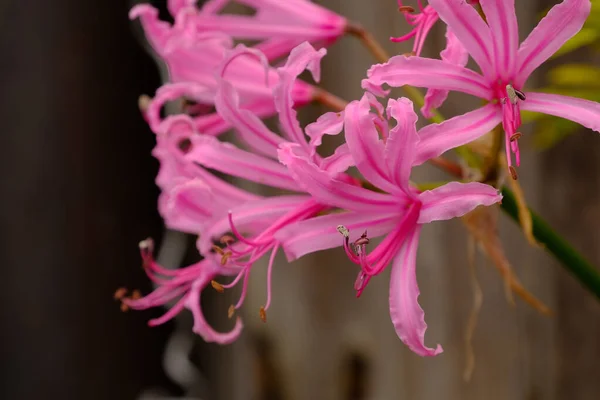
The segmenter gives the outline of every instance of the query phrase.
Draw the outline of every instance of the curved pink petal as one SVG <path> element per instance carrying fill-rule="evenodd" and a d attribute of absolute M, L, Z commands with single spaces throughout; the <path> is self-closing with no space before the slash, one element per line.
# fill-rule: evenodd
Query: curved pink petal
<path fill-rule="evenodd" d="M 478 109 L 445 121 L 440 124 L 431 124 L 426 126 L 419 131 L 420 141 L 414 163 L 419 165 L 434 157 L 436 157 L 451 149 L 468 143 L 482 136 L 494 128 L 501 120 L 501 113 L 496 104 L 489 104 Z"/>
<path fill-rule="evenodd" d="M 407 238 L 393 262 L 390 280 L 390 291 L 389 298 L 391 319 L 398 336 L 412 351 L 421 356 L 435 356 L 443 351 L 442 347 L 438 344 L 435 350 L 424 345 L 424 338 L 427 327 L 424 317 L 424 312 L 418 303 L 419 291 L 416 274 L 416 259 L 420 230 L 417 225 Z"/>
<path fill-rule="evenodd" d="M 519 34 L 517 21 L 514 4 L 514 0 L 481 0 L 480 2 L 490 28 L 493 46 L 493 51 L 495 63 L 495 77 L 499 77 L 505 80 L 512 79 L 516 71 L 517 52 L 519 45 Z"/>
<path fill-rule="evenodd" d="M 276 158 L 279 144 L 283 142 L 283 138 L 270 131 L 259 118 L 253 112 L 240 108 L 239 97 L 237 92 L 231 83 L 223 80 L 220 84 L 220 87 L 215 96 L 215 106 L 220 116 L 231 124 L 235 128 L 238 135 L 251 149 L 270 157 Z"/>
<path fill-rule="evenodd" d="M 440 54 L 442 60 L 448 63 L 464 67 L 468 60 L 468 53 L 456 36 L 449 27 L 447 27 L 446 34 L 446 47 Z M 446 99 L 449 93 L 449 90 L 437 89 L 428 89 L 424 101 L 424 105 L 421 109 L 421 113 L 427 118 L 431 118 L 432 116 L 431 110 L 440 107 Z"/>
<path fill-rule="evenodd" d="M 319 167 L 325 171 L 329 174 L 333 176 L 338 173 L 345 172 L 349 167 L 354 166 L 354 160 L 352 156 L 346 143 L 345 143 L 336 148 L 333 154 L 320 160 Z"/>
<path fill-rule="evenodd" d="M 202 229 L 204 223 L 212 217 L 214 209 L 214 198 L 209 186 L 200 179 L 194 179 L 190 180 L 182 180 L 180 184 L 175 184 L 171 190 L 162 193 L 159 199 L 158 209 L 165 222 L 165 225 L 170 228 L 189 233 L 196 234 Z"/>
<path fill-rule="evenodd" d="M 410 193 L 409 184 L 409 180 L 419 138 L 416 128 L 417 116 L 414 111 L 412 102 L 404 97 L 397 100 L 393 99 L 388 100 L 387 112 L 387 116 L 396 120 L 396 126 L 389 131 L 389 135 L 385 144 L 384 159 L 387 164 L 390 174 L 397 186 L 401 187 L 407 194 Z"/>
<path fill-rule="evenodd" d="M 476 182 L 467 183 L 451 182 L 435 189 L 423 192 L 419 195 L 422 205 L 418 223 L 422 224 L 434 221 L 446 220 L 462 216 L 471 211 L 480 205 L 488 206 L 501 201 L 502 195 L 498 193 L 497 189 L 489 185 Z"/>
<path fill-rule="evenodd" d="M 242 150 L 229 143 L 224 143 L 211 136 L 198 135 L 191 138 L 192 146 L 191 150 L 185 156 L 187 160 L 217 171 L 254 182 L 288 190 L 296 191 L 298 188 L 296 183 L 290 176 L 285 167 L 275 161 L 253 153 Z"/>
<path fill-rule="evenodd" d="M 483 20 L 475 9 L 467 2 L 463 0 L 430 0 L 429 4 L 437 11 L 439 16 L 453 31 L 475 61 L 479 66 L 483 74 L 487 76 L 495 72 L 493 68 L 492 49 L 492 39 L 489 27 Z"/>
<path fill-rule="evenodd" d="M 379 134 L 373 121 L 373 116 L 371 113 L 370 96 L 365 94 L 360 101 L 353 101 L 347 105 L 345 112 L 345 122 L 344 120 L 346 142 L 353 157 L 355 165 L 363 176 L 373 185 L 385 191 L 392 193 L 397 193 L 402 190 L 394 184 L 390 175 L 384 156 L 384 142 L 379 138 Z"/>
<path fill-rule="evenodd" d="M 553 115 L 576 122 L 587 128 L 600 132 L 600 103 L 578 98 L 571 97 L 553 94 L 527 92 L 527 100 L 520 103 L 521 109 Z"/>
<path fill-rule="evenodd" d="M 157 9 L 147 4 L 138 4 L 131 9 L 129 13 L 129 19 L 133 20 L 139 18 L 145 33 L 146 38 L 155 50 L 160 53 L 158 49 L 164 48 L 169 37 L 169 33 L 171 29 L 171 25 L 165 21 L 161 21 L 158 17 L 159 13 Z"/>
<path fill-rule="evenodd" d="M 589 0 L 564 0 L 563 2 L 553 7 L 522 43 L 518 51 L 518 74 L 516 77 L 516 87 L 522 87 L 529 76 L 534 70 L 558 50 L 563 44 L 577 33 L 582 27 L 590 12 L 591 4 Z"/>
<path fill-rule="evenodd" d="M 296 112 L 293 107 L 294 101 L 292 94 L 293 86 L 299 74 L 308 69 L 312 74 L 316 82 L 320 79 L 320 60 L 326 55 L 326 50 L 322 49 L 318 51 L 313 48 L 309 43 L 304 42 L 292 50 L 284 67 L 278 68 L 279 82 L 275 87 L 273 91 L 275 106 L 279 114 L 279 119 L 286 137 L 292 142 L 300 144 L 303 148 L 309 148 L 303 131 L 298 121 Z"/>
<path fill-rule="evenodd" d="M 213 262 L 209 262 L 214 272 L 210 273 L 204 274 L 192 283 L 189 293 L 185 301 L 185 307 L 189 309 L 192 313 L 194 321 L 192 331 L 200 336 L 207 342 L 215 342 L 219 344 L 228 344 L 236 340 L 239 336 L 243 328 L 243 323 L 238 316 L 234 326 L 229 332 L 224 333 L 215 331 L 206 320 L 202 311 L 201 304 L 201 292 L 217 274 L 221 268 Z"/>
<path fill-rule="evenodd" d="M 305 131 L 306 135 L 310 137 L 310 145 L 316 147 L 321 145 L 323 135 L 337 135 L 343 130 L 344 120 L 344 111 L 341 112 L 328 112 L 322 115 L 314 122 L 306 126 Z"/>
<path fill-rule="evenodd" d="M 381 212 L 392 212 L 399 209 L 406 199 L 376 192 L 344 182 L 333 177 L 327 172 L 321 169 L 305 156 L 297 154 L 300 146 L 293 144 L 283 144 L 279 151 L 279 159 L 287 168 L 289 172 L 303 189 L 312 195 L 316 201 L 322 204 L 329 205 L 352 211 L 364 211 L 381 210 Z"/>
<path fill-rule="evenodd" d="M 372 66 L 367 73 L 368 77 L 366 80 L 368 84 L 376 86 L 387 84 L 393 87 L 400 87 L 406 85 L 435 89 L 450 90 L 462 92 L 488 100 L 492 99 L 492 92 L 486 80 L 480 75 L 462 66 L 450 64 L 441 60 L 402 55 L 393 57 L 386 63 Z M 363 89 L 366 83 L 363 79 Z"/>
<path fill-rule="evenodd" d="M 289 261 L 295 260 L 307 254 L 322 250 L 343 246 L 343 237 L 337 229 L 338 225 L 343 225 L 350 230 L 350 240 L 355 241 L 366 230 L 370 238 L 381 236 L 391 231 L 398 223 L 398 213 L 384 214 L 375 210 L 371 212 L 347 213 L 339 213 L 316 217 L 287 226 L 276 233 L 275 237 L 282 245 Z"/>

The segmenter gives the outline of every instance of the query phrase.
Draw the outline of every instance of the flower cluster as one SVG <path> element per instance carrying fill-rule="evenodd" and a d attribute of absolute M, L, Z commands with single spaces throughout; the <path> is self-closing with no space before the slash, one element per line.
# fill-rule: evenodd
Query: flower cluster
<path fill-rule="evenodd" d="M 158 11 L 148 4 L 134 7 L 129 17 L 140 19 L 151 46 L 169 67 L 169 80 L 143 108 L 144 115 L 156 137 L 155 157 L 161 162 L 157 183 L 161 190 L 158 207 L 168 227 L 198 235 L 197 246 L 203 261 L 174 271 L 155 263 L 150 239 L 139 243 L 145 270 L 158 289 L 144 297 L 117 292 L 125 307 L 142 309 L 175 303 L 164 316 L 150 322 L 152 326 L 163 323 L 187 307 L 195 317 L 193 330 L 205 340 L 225 344 L 237 339 L 243 327 L 239 316 L 231 332 L 218 333 L 205 321 L 200 304 L 201 292 L 210 285 L 219 292 L 240 285 L 241 297 L 229 310 L 230 318 L 243 305 L 252 268 L 263 256 L 268 258 L 267 299 L 259 314 L 264 321 L 271 302 L 271 277 L 276 253 L 281 249 L 290 261 L 317 251 L 341 246 L 358 271 L 354 289 L 359 297 L 372 278 L 391 266 L 389 299 L 391 319 L 399 338 L 418 355 L 431 356 L 442 352 L 441 345 L 431 349 L 423 343 L 427 325 L 417 299 L 416 258 L 421 228 L 426 223 L 460 217 L 479 206 L 490 206 L 502 200 L 497 188 L 482 182 L 453 181 L 426 191 L 410 179 L 413 168 L 482 136 L 501 124 L 504 131 L 509 170 L 516 179 L 511 153 L 520 164 L 519 142 L 520 110 L 536 111 L 569 118 L 597 131 L 600 127 L 600 105 L 586 100 L 526 91 L 525 82 L 531 73 L 582 27 L 590 8 L 589 0 L 566 0 L 554 7 L 519 47 L 514 0 L 432 0 L 425 6 L 418 0 L 419 12 L 399 1 L 400 10 L 414 30 L 394 41 L 414 40 L 413 52 L 370 67 L 363 82 L 364 96 L 302 127 L 295 110 L 321 97 L 324 90 L 297 77 L 307 69 L 318 84 L 321 62 L 327 47 L 348 30 L 346 19 L 307 0 L 236 0 L 255 9 L 254 16 L 225 13 L 229 1 L 209 0 L 199 9 L 192 0 L 169 0 L 169 9 L 174 19 L 173 25 L 158 19 Z M 384 84 L 395 87 L 408 85 L 428 88 L 421 114 L 428 119 L 452 91 L 466 92 L 488 101 L 482 108 L 417 129 L 418 117 L 409 98 L 388 98 L 383 104 L 376 96 L 385 96 Z M 439 19 L 447 25 L 447 44 L 439 60 L 420 56 L 428 32 Z M 343 143 L 327 156 L 321 149 L 323 135 L 343 136 Z M 164 104 L 182 99 L 181 114 L 161 116 Z M 272 196 L 235 185 L 240 180 L 271 188 Z M 262 120 L 274 116 L 279 120 L 280 131 L 273 132 Z M 480 73 L 465 68 L 469 55 L 479 65 Z M 228 143 L 221 134 L 231 129 L 235 135 Z M 383 238 L 371 250 L 370 239 Z M 354 166 L 361 176 L 348 172 Z M 221 283 L 224 277 L 234 277 L 227 283 Z"/>

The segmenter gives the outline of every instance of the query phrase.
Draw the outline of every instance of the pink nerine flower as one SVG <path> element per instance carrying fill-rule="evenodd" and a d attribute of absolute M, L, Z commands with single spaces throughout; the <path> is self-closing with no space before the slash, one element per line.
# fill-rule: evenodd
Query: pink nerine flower
<path fill-rule="evenodd" d="M 174 301 L 175 303 L 164 315 L 148 322 L 149 326 L 156 326 L 166 322 L 174 317 L 185 308 L 191 310 L 194 320 L 192 330 L 206 341 L 222 344 L 230 343 L 238 337 L 243 327 L 242 320 L 238 317 L 231 331 L 224 333 L 215 331 L 207 322 L 201 309 L 201 293 L 211 282 L 216 277 L 220 275 L 232 275 L 236 271 L 221 266 L 209 259 L 204 260 L 185 268 L 174 270 L 167 269 L 156 263 L 153 257 L 153 250 L 154 246 L 152 240 L 148 239 L 140 242 L 140 250 L 143 262 L 143 266 L 149 278 L 160 286 L 145 297 L 140 297 L 136 291 L 131 297 L 125 297 L 125 290 L 120 288 L 114 296 L 121 300 L 125 306 L 139 310 L 168 305 Z"/>
<path fill-rule="evenodd" d="M 354 287 L 359 296 L 373 275 L 380 274 L 391 262 L 392 270 L 390 289 L 390 312 L 392 321 L 398 335 L 405 344 L 420 356 L 433 356 L 443 350 L 439 345 L 434 349 L 424 346 L 426 325 L 423 311 L 416 300 L 419 294 L 415 273 L 417 246 L 422 225 L 433 221 L 449 219 L 463 215 L 479 205 L 491 205 L 502 199 L 495 188 L 481 183 L 449 183 L 436 189 L 420 192 L 410 184 L 409 179 L 414 160 L 424 151 L 429 153 L 435 146 L 439 152 L 447 149 L 447 142 L 432 139 L 422 148 L 416 128 L 417 117 L 409 99 L 389 100 L 385 118 L 383 107 L 367 94 L 360 100 L 350 103 L 345 110 L 345 133 L 347 145 L 357 168 L 368 182 L 383 192 L 378 192 L 346 183 L 329 174 L 309 159 L 297 144 L 283 144 L 279 151 L 280 161 L 286 165 L 296 181 L 320 203 L 340 208 L 346 212 L 317 217 L 289 226 L 276 234 L 290 260 L 314 251 L 343 245 L 349 258 L 361 268 Z M 386 235 L 382 242 L 367 255 L 367 229 L 370 237 Z M 387 129 L 389 118 L 396 121 L 395 128 Z M 339 232 L 345 236 L 340 242 Z M 372 105 L 377 112 L 371 112 Z"/>
<path fill-rule="evenodd" d="M 266 56 L 270 60 L 286 54 L 293 48 L 306 40 L 316 46 L 329 45 L 344 34 L 347 22 L 345 18 L 323 7 L 308 0 L 208 0 L 202 7 L 196 18 L 196 25 L 200 31 L 215 31 L 225 33 L 237 39 L 261 40 L 258 47 Z M 220 13 L 228 3 L 238 3 L 251 7 L 256 11 L 254 15 L 241 15 Z M 195 3 L 195 0 L 188 0 L 188 3 Z"/>
<path fill-rule="evenodd" d="M 545 113 L 569 119 L 596 131 L 600 130 L 600 103 L 559 95 L 529 92 L 523 93 L 525 82 L 532 72 L 580 30 L 590 11 L 590 0 L 565 0 L 551 9 L 519 47 L 518 29 L 513 0 L 483 0 L 479 2 L 487 18 L 487 24 L 472 6 L 462 0 L 430 0 L 430 4 L 452 31 L 481 69 L 482 75 L 461 66 L 429 58 L 397 56 L 392 58 L 386 63 L 373 66 L 368 72 L 368 78 L 364 82 L 364 88 L 386 84 L 393 86 L 409 85 L 436 89 L 460 91 L 491 101 L 487 106 L 448 121 L 444 124 L 461 123 L 469 127 L 453 138 L 456 146 L 467 143 L 488 132 L 492 123 L 502 122 L 506 135 L 505 140 L 508 164 L 515 178 L 517 174 L 512 166 L 511 150 L 515 155 L 517 167 L 521 161 L 517 140 L 520 135 L 517 131 L 521 123 L 520 109 Z M 440 124 L 440 135 L 444 134 L 442 124 Z"/>
<path fill-rule="evenodd" d="M 168 66 L 170 83 L 162 86 L 157 92 L 148 109 L 147 116 L 151 129 L 156 133 L 161 129 L 161 109 L 166 102 L 175 100 L 183 97 L 203 105 L 213 106 L 218 83 L 221 74 L 239 90 L 242 99 L 241 106 L 250 110 L 260 117 L 269 117 L 276 113 L 271 89 L 278 83 L 278 75 L 273 68 L 267 68 L 267 77 L 265 77 L 265 66 L 258 57 L 235 57 L 236 54 L 245 52 L 245 46 L 232 49 L 233 43 L 231 38 L 219 32 L 202 32 L 198 30 L 195 17 L 198 12 L 194 7 L 187 6 L 177 9 L 174 25 L 158 19 L 158 10 L 147 4 L 141 4 L 130 10 L 130 18 L 140 18 L 146 37 L 156 52 Z M 210 112 L 204 115 L 195 116 L 196 129 L 205 134 L 220 134 L 231 127 L 216 113 Z M 297 79 L 293 85 L 292 94 L 296 108 L 305 105 L 312 101 L 315 93 L 315 87 Z"/>

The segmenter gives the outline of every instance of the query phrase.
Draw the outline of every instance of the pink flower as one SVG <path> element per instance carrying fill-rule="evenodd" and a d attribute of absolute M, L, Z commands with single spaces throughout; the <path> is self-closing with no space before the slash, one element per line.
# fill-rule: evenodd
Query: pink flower
<path fill-rule="evenodd" d="M 347 145 L 357 168 L 368 182 L 383 192 L 377 192 L 347 183 L 328 173 L 307 157 L 297 144 L 283 144 L 279 151 L 279 156 L 299 185 L 311 194 L 316 201 L 346 211 L 317 217 L 291 225 L 276 234 L 290 261 L 310 252 L 343 245 L 349 258 L 361 268 L 355 286 L 359 296 L 371 278 L 380 273 L 391 263 L 390 304 L 391 319 L 398 335 L 405 344 L 420 356 L 433 356 L 443 351 L 440 346 L 434 349 L 424 346 L 425 327 L 424 314 L 417 301 L 419 293 L 415 275 L 417 245 L 422 225 L 433 221 L 449 219 L 463 215 L 478 206 L 494 204 L 502 198 L 495 188 L 479 183 L 449 183 L 436 189 L 420 192 L 410 185 L 409 178 L 414 161 L 426 153 L 446 150 L 448 142 L 416 133 L 417 116 L 409 99 L 389 100 L 385 117 L 383 107 L 367 94 L 361 100 L 350 103 L 345 110 L 345 133 Z M 366 250 L 370 238 L 386 235 L 382 242 L 368 255 Z M 397 126 L 388 130 L 388 119 L 394 119 Z M 338 230 L 344 235 L 344 240 L 340 241 Z"/>
<path fill-rule="evenodd" d="M 212 136 L 198 134 L 190 117 L 182 115 L 167 118 L 161 124 L 162 130 L 157 136 L 157 146 L 153 154 L 162 162 L 157 182 L 163 191 L 159 201 L 159 209 L 169 227 L 187 232 L 200 234 L 197 244 L 199 251 L 207 260 L 176 272 L 178 277 L 184 275 L 188 286 L 179 286 L 181 280 L 161 281 L 161 293 L 179 293 L 185 297 L 191 288 L 200 288 L 217 275 L 236 275 L 232 282 L 225 284 L 212 284 L 220 290 L 228 289 L 242 282 L 242 292 L 238 301 L 230 310 L 230 314 L 242 306 L 247 292 L 249 274 L 255 262 L 269 254 L 266 303 L 259 312 L 263 320 L 271 303 L 271 276 L 275 255 L 280 248 L 285 248 L 274 236 L 279 230 L 289 225 L 316 215 L 329 207 L 320 204 L 300 188 L 277 158 L 277 149 L 282 143 L 289 142 L 297 144 L 307 156 L 330 174 L 351 181 L 339 174 L 348 168 L 352 161 L 346 145 L 329 157 L 321 157 L 315 150 L 324 134 L 338 135 L 342 127 L 342 113 L 334 118 L 321 118 L 307 129 L 309 141 L 298 123 L 294 106 L 293 92 L 297 77 L 304 69 L 309 69 L 317 81 L 320 74 L 320 60 L 325 54 L 325 48 L 317 52 L 309 43 L 304 43 L 291 52 L 286 64 L 277 70 L 277 81 L 272 94 L 283 132 L 282 137 L 269 130 L 255 113 L 239 107 L 239 94 L 236 87 L 226 79 L 221 79 L 214 99 L 217 110 L 224 120 L 234 128 L 245 149 L 223 142 Z M 228 176 L 287 191 L 292 194 L 265 197 L 234 187 L 210 173 L 209 169 Z M 149 300 L 124 303 L 132 307 L 145 308 L 161 304 L 162 297 L 152 294 Z M 224 65 L 241 56 L 250 55 L 265 58 L 254 50 L 241 47 L 224 61 Z M 182 310 L 182 304 L 172 310 Z M 164 270 L 155 267 L 162 274 Z"/>
<path fill-rule="evenodd" d="M 243 327 L 242 320 L 238 317 L 232 330 L 226 333 L 216 332 L 208 323 L 203 314 L 201 306 L 201 293 L 208 284 L 216 277 L 220 275 L 232 275 L 235 271 L 221 266 L 208 258 L 185 268 L 174 270 L 167 269 L 156 263 L 153 257 L 153 243 L 151 238 L 140 242 L 140 250 L 144 265 L 144 269 L 150 279 L 160 286 L 147 296 L 141 297 L 135 293 L 130 297 L 124 297 L 124 290 L 120 288 L 115 297 L 122 301 L 125 306 L 139 310 L 168 305 L 175 300 L 175 304 L 162 316 L 147 322 L 151 326 L 156 326 L 165 323 L 174 317 L 185 308 L 189 309 L 192 313 L 194 321 L 192 330 L 206 341 L 222 344 L 230 343 L 238 337 Z"/>
<path fill-rule="evenodd" d="M 132 8 L 130 18 L 140 18 L 147 38 L 153 48 L 168 66 L 170 84 L 166 84 L 158 90 L 146 114 L 151 128 L 155 133 L 160 132 L 162 119 L 160 113 L 165 103 L 184 97 L 199 104 L 213 106 L 219 78 L 223 76 L 238 88 L 242 99 L 241 106 L 261 117 L 269 117 L 276 113 L 273 100 L 272 91 L 278 80 L 278 76 L 274 69 L 268 67 L 256 56 L 237 57 L 240 53 L 247 54 L 243 45 L 232 50 L 232 38 L 217 32 L 199 32 L 195 17 L 198 12 L 194 7 L 185 7 L 179 8 L 173 25 L 158 19 L 158 10 L 145 3 Z M 219 134 L 230 128 L 217 113 L 209 112 L 204 115 L 194 116 L 196 129 L 205 134 Z M 292 93 L 295 105 L 299 107 L 310 103 L 313 99 L 315 87 L 299 80 L 294 82 Z M 265 78 L 265 67 L 268 72 Z"/>
<path fill-rule="evenodd" d="M 258 47 L 266 56 L 270 60 L 286 55 L 293 48 L 304 41 L 308 41 L 315 45 L 329 45 L 344 34 L 347 23 L 346 19 L 327 9 L 308 0 L 288 0 L 284 1 L 276 0 L 208 0 L 202 7 L 196 18 L 196 25 L 200 31 L 211 31 L 222 32 L 237 39 L 261 41 Z M 220 13 L 228 3 L 239 3 L 255 9 L 255 15 L 241 15 Z"/>
<path fill-rule="evenodd" d="M 517 167 L 521 161 L 517 140 L 520 135 L 517 131 L 521 123 L 520 109 L 545 113 L 569 119 L 596 131 L 600 131 L 600 103 L 564 96 L 543 93 L 523 92 L 526 80 L 534 70 L 580 30 L 590 11 L 590 0 L 565 0 L 552 8 L 548 14 L 519 46 L 518 29 L 513 0 L 481 0 L 480 4 L 487 18 L 487 25 L 474 8 L 463 0 L 430 0 L 430 4 L 452 31 L 481 69 L 481 75 L 460 65 L 427 58 L 398 56 L 392 58 L 386 63 L 373 66 L 368 72 L 368 78 L 363 83 L 364 88 L 386 84 L 393 86 L 409 85 L 449 91 L 453 90 L 471 94 L 489 101 L 489 104 L 475 111 L 445 122 L 439 126 L 440 135 L 444 134 L 444 126 L 451 124 L 462 124 L 465 128 L 453 138 L 455 146 L 467 143 L 488 132 L 491 126 L 501 121 L 506 134 L 505 142 L 509 168 L 514 177 L 516 173 L 512 165 L 511 152 L 515 154 Z"/>
<path fill-rule="evenodd" d="M 398 5 L 406 20 L 409 24 L 415 27 L 412 31 L 407 34 L 399 37 L 389 39 L 393 42 L 402 42 L 414 38 L 413 51 L 414 55 L 420 56 L 426 38 L 432 27 L 438 19 L 437 12 L 430 6 L 423 7 L 422 1 L 418 0 L 418 7 L 421 12 L 417 14 L 413 14 L 414 10 L 412 7 L 404 6 L 402 0 L 398 0 Z"/>

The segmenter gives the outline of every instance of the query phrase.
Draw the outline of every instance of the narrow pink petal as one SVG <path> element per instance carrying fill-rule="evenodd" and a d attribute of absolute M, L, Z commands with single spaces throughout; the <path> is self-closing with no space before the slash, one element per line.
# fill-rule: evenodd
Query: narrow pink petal
<path fill-rule="evenodd" d="M 354 160 L 352 156 L 346 143 L 345 143 L 337 147 L 333 155 L 323 158 L 320 162 L 319 167 L 330 175 L 334 176 L 339 173 L 345 172 L 349 167 L 354 166 Z"/>
<path fill-rule="evenodd" d="M 159 211 L 164 220 L 166 225 L 170 228 L 189 233 L 196 234 L 201 230 L 204 223 L 211 218 L 213 214 L 214 200 L 210 187 L 200 179 L 194 179 L 190 180 L 183 180 L 180 184 L 176 184 L 171 190 L 162 193 L 159 199 Z"/>
<path fill-rule="evenodd" d="M 220 142 L 219 140 L 211 136 L 198 135 L 191 138 L 192 144 L 192 148 L 186 155 L 187 160 L 217 171 L 254 182 L 280 188 L 294 191 L 298 189 L 297 185 L 283 166 L 275 161 L 259 155 L 242 150 L 229 143 Z"/>
<path fill-rule="evenodd" d="M 238 317 L 233 328 L 229 332 L 223 333 L 215 331 L 206 320 L 203 314 L 201 306 L 201 292 L 217 274 L 213 273 L 211 274 L 205 274 L 193 282 L 189 293 L 185 301 L 185 305 L 192 313 L 194 321 L 192 331 L 200 336 L 207 342 L 215 342 L 221 344 L 228 344 L 236 340 L 239 336 L 243 328 L 243 324 L 240 318 Z M 222 269 L 211 261 L 212 269 L 217 270 Z"/>
<path fill-rule="evenodd" d="M 370 111 L 371 107 L 370 102 L 371 97 L 365 94 L 360 101 L 354 101 L 348 104 L 345 111 L 345 137 L 356 166 L 362 175 L 373 185 L 387 192 L 395 193 L 402 190 L 394 184 L 384 157 L 384 144 L 380 137 L 373 120 L 373 116 Z"/>
<path fill-rule="evenodd" d="M 418 223 L 422 224 L 434 221 L 446 220 L 462 216 L 471 211 L 480 205 L 488 206 L 498 202 L 502 199 L 502 195 L 492 186 L 476 182 L 467 183 L 451 182 L 435 189 L 423 192 L 418 196 L 423 204 L 419 218 Z"/>
<path fill-rule="evenodd" d="M 409 186 L 409 180 L 419 138 L 416 128 L 417 116 L 414 111 L 412 102 L 404 97 L 397 100 L 393 99 L 388 100 L 387 113 L 388 116 L 396 120 L 396 126 L 390 130 L 385 146 L 384 157 L 391 175 L 396 185 L 404 189 L 406 193 L 410 193 Z"/>
<path fill-rule="evenodd" d="M 478 109 L 445 121 L 440 124 L 431 124 L 426 126 L 419 131 L 420 141 L 415 159 L 415 165 L 419 165 L 434 157 L 436 157 L 451 149 L 468 143 L 482 136 L 494 128 L 501 120 L 501 113 L 496 104 L 488 104 Z"/>
<path fill-rule="evenodd" d="M 169 33 L 171 29 L 171 25 L 164 21 L 159 20 L 158 15 L 158 10 L 148 4 L 138 4 L 131 9 L 129 13 L 129 18 L 132 20 L 139 18 L 145 33 L 146 38 L 155 50 L 160 53 L 159 49 L 164 48 L 169 37 Z"/>
<path fill-rule="evenodd" d="M 514 4 L 514 0 L 481 0 L 480 2 L 490 28 L 493 44 L 493 51 L 496 71 L 495 76 L 505 80 L 512 79 L 516 71 L 517 52 L 519 45 L 519 34 L 517 21 Z"/>
<path fill-rule="evenodd" d="M 494 72 L 492 54 L 492 40 L 490 30 L 488 26 L 473 7 L 464 0 L 430 0 L 429 4 L 437 11 L 439 16 L 453 31 L 472 57 L 480 67 L 483 75 L 488 76 Z"/>
<path fill-rule="evenodd" d="M 267 58 L 270 61 L 276 60 L 288 55 L 293 48 L 297 46 L 301 43 L 296 39 L 290 39 L 270 38 L 261 42 L 253 47 L 262 52 Z"/>
<path fill-rule="evenodd" d="M 578 123 L 597 132 L 600 132 L 600 103 L 578 98 L 571 97 L 553 94 L 527 92 L 527 100 L 520 103 L 521 109 L 548 114 L 564 118 Z"/>
<path fill-rule="evenodd" d="M 298 154 L 300 149 L 298 145 L 290 144 L 283 144 L 279 151 L 279 158 L 282 163 L 287 166 L 289 172 L 294 178 L 298 185 L 313 196 L 315 200 L 322 204 L 329 205 L 352 211 L 363 211 L 367 212 L 376 209 L 385 212 L 391 212 L 398 209 L 404 199 L 358 187 L 336 179 L 313 163 L 304 155 Z"/>
<path fill-rule="evenodd" d="M 320 79 L 320 60 L 326 55 L 326 50 L 322 49 L 318 51 L 313 48 L 309 43 L 305 42 L 292 50 L 284 67 L 278 68 L 279 82 L 275 87 L 273 93 L 274 94 L 275 106 L 279 114 L 279 119 L 286 137 L 292 142 L 300 144 L 303 148 L 308 148 L 304 133 L 298 121 L 296 112 L 294 109 L 294 100 L 292 96 L 292 92 L 293 86 L 299 74 L 308 69 L 312 74 L 316 82 Z"/>
<path fill-rule="evenodd" d="M 398 336 L 412 351 L 421 356 L 435 356 L 443 351 L 442 347 L 438 344 L 435 349 L 427 347 L 424 343 L 424 338 L 427 327 L 424 317 L 424 312 L 418 303 L 419 291 L 416 274 L 416 258 L 420 231 L 420 227 L 416 226 L 413 231 L 408 237 L 394 260 L 390 280 L 390 293 L 389 298 L 391 319 Z"/>
<path fill-rule="evenodd" d="M 563 2 L 553 7 L 530 34 L 522 43 L 518 51 L 518 75 L 516 78 L 516 87 L 522 87 L 529 76 L 532 72 L 552 55 L 568 40 L 576 34 L 582 27 L 590 12 L 591 4 L 589 0 L 564 0 Z"/>
<path fill-rule="evenodd" d="M 314 122 L 306 126 L 305 131 L 310 138 L 310 145 L 316 147 L 321 145 L 323 135 L 337 135 L 342 131 L 344 122 L 344 111 L 340 112 L 329 112 L 322 115 Z"/>
<path fill-rule="evenodd" d="M 232 84 L 222 79 L 215 97 L 215 104 L 217 111 L 222 118 L 230 123 L 236 130 L 236 132 L 240 137 L 249 147 L 257 152 L 273 158 L 277 157 L 277 149 L 279 144 L 283 142 L 282 138 L 268 129 L 261 120 L 253 112 L 240 108 L 239 97 Z"/>
<path fill-rule="evenodd" d="M 339 213 L 311 218 L 288 226 L 278 231 L 275 235 L 276 239 L 281 242 L 288 260 L 292 261 L 312 252 L 339 247 L 343 244 L 343 237 L 337 229 L 338 225 L 343 225 L 350 230 L 350 240 L 355 241 L 366 229 L 370 238 L 381 236 L 391 231 L 398 223 L 398 213 L 383 214 L 375 210 L 370 212 L 351 213 Z"/>
<path fill-rule="evenodd" d="M 446 48 L 440 53 L 441 59 L 445 62 L 464 67 L 468 60 L 468 53 L 456 36 L 449 27 L 447 27 L 446 34 Z M 421 109 L 421 113 L 427 118 L 431 118 L 432 116 L 431 110 L 440 107 L 446 99 L 449 93 L 449 90 L 437 89 L 428 89 L 428 90 L 425 96 L 425 101 L 424 105 Z"/>
<path fill-rule="evenodd" d="M 213 240 L 218 239 L 231 230 L 229 218 L 229 213 L 236 229 L 243 233 L 254 235 L 259 233 L 265 229 L 278 219 L 291 211 L 306 203 L 311 198 L 308 196 L 300 196 L 287 195 L 283 196 L 275 196 L 244 203 L 230 209 L 223 209 L 221 214 L 215 216 L 210 222 L 205 225 L 209 228 L 203 231 L 197 241 L 197 246 L 199 251 L 206 256 L 212 251 Z"/>
<path fill-rule="evenodd" d="M 366 81 L 370 85 L 378 86 L 385 84 L 394 87 L 400 87 L 406 85 L 436 89 L 459 91 L 466 93 L 488 100 L 492 99 L 492 93 L 486 80 L 480 75 L 459 65 L 450 64 L 441 60 L 402 55 L 393 57 L 386 63 L 372 66 L 367 73 L 368 77 Z M 363 88 L 367 88 L 363 79 Z"/>

